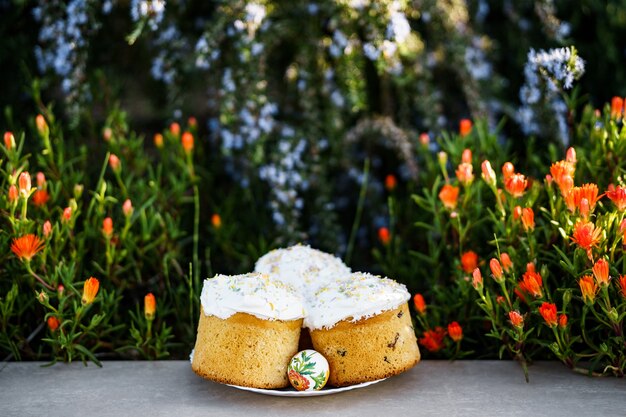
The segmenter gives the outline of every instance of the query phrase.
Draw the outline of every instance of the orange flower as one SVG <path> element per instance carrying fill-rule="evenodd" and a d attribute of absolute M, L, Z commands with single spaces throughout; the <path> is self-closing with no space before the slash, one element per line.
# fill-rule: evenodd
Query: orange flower
<path fill-rule="evenodd" d="M 8 131 L 4 133 L 4 143 L 7 150 L 10 150 L 16 147 L 14 135 L 10 132 Z"/>
<path fill-rule="evenodd" d="M 592 248 L 597 247 L 602 237 L 602 229 L 598 227 L 597 229 L 592 222 L 584 221 L 578 221 L 574 227 L 573 236 L 570 238 L 583 249 L 585 250 L 590 260 L 592 260 Z"/>
<path fill-rule="evenodd" d="M 555 304 L 546 302 L 543 302 L 541 306 L 539 307 L 539 311 L 541 315 L 549 327 L 555 327 L 557 324 L 557 309 Z"/>
<path fill-rule="evenodd" d="M 427 306 L 423 297 L 421 294 L 418 293 L 414 295 L 413 300 L 416 311 L 421 315 L 424 315 L 426 311 L 427 307 Z"/>
<path fill-rule="evenodd" d="M 472 162 L 472 150 L 465 148 L 462 154 L 462 163 L 466 163 L 471 164 Z"/>
<path fill-rule="evenodd" d="M 528 183 L 524 175 L 522 174 L 514 174 L 505 180 L 505 188 L 509 194 L 517 198 L 523 196 Z"/>
<path fill-rule="evenodd" d="M 514 165 L 510 162 L 505 162 L 502 167 L 502 171 L 503 175 L 505 181 L 515 173 Z"/>
<path fill-rule="evenodd" d="M 496 176 L 495 172 L 491 166 L 490 161 L 486 160 L 481 163 L 482 176 L 485 182 L 492 186 L 495 186 L 496 182 Z"/>
<path fill-rule="evenodd" d="M 599 199 L 598 194 L 598 189 L 597 185 L 592 183 L 588 183 L 583 185 L 579 187 L 573 187 L 569 193 L 574 194 L 574 203 L 576 207 L 580 208 L 582 200 L 586 199 L 592 211 L 596 204 Z"/>
<path fill-rule="evenodd" d="M 155 147 L 160 148 L 163 146 L 164 140 L 163 135 L 160 133 L 156 133 L 153 138 L 153 140 Z"/>
<path fill-rule="evenodd" d="M 23 196 L 21 197 L 27 198 L 30 194 L 31 189 L 32 187 L 31 182 L 31 178 L 28 172 L 22 172 L 19 176 L 18 182 L 20 194 Z"/>
<path fill-rule="evenodd" d="M 474 177 L 473 172 L 473 168 L 471 163 L 466 163 L 464 162 L 460 164 L 459 163 L 456 173 L 457 178 L 462 185 L 466 186 L 470 185 L 473 181 Z"/>
<path fill-rule="evenodd" d="M 609 286 L 609 264 L 605 259 L 601 258 L 595 263 L 592 269 L 593 274 L 595 277 L 597 284 L 601 286 Z"/>
<path fill-rule="evenodd" d="M 459 124 L 459 132 L 460 136 L 464 137 L 470 134 L 472 130 L 473 124 L 471 120 L 469 119 L 461 119 L 460 123 Z"/>
<path fill-rule="evenodd" d="M 44 245 L 43 241 L 33 234 L 29 234 L 16 238 L 14 238 L 11 247 L 11 249 L 20 261 L 30 262 L 35 255 L 41 250 L 43 249 Z"/>
<path fill-rule="evenodd" d="M 144 298 L 144 314 L 146 319 L 150 321 L 154 319 L 155 318 L 156 306 L 156 301 L 155 297 L 152 293 L 148 293 Z"/>
<path fill-rule="evenodd" d="M 569 190 L 573 187 L 573 177 L 575 172 L 575 168 L 573 164 L 569 162 L 565 161 L 559 161 L 552 164 L 550 168 L 551 178 L 556 182 L 559 187 L 561 191 L 562 195 L 566 195 Z"/>
<path fill-rule="evenodd" d="M 522 223 L 526 231 L 535 229 L 534 213 L 532 209 L 530 208 L 524 208 L 522 211 Z"/>
<path fill-rule="evenodd" d="M 626 188 L 619 186 L 615 187 L 611 184 L 606 192 L 607 197 L 617 206 L 618 210 L 623 211 L 626 207 Z"/>
<path fill-rule="evenodd" d="M 390 174 L 385 177 L 385 187 L 389 192 L 393 191 L 396 187 L 397 185 L 397 181 L 395 176 L 391 174 Z"/>
<path fill-rule="evenodd" d="M 616 118 L 621 118 L 623 110 L 624 104 L 624 100 L 620 97 L 616 96 L 612 98 L 611 103 L 611 117 Z"/>
<path fill-rule="evenodd" d="M 8 194 L 8 198 L 9 202 L 13 202 L 17 200 L 19 193 L 17 188 L 13 183 L 9 188 Z"/>
<path fill-rule="evenodd" d="M 183 149 L 186 153 L 190 153 L 193 150 L 194 146 L 194 138 L 192 133 L 187 131 L 183 133 L 181 140 L 182 145 Z"/>
<path fill-rule="evenodd" d="M 114 154 L 109 155 L 109 165 L 111 169 L 115 172 L 119 172 L 121 168 L 121 162 L 119 158 Z"/>
<path fill-rule="evenodd" d="M 529 271 L 523 274 L 523 278 L 519 286 L 525 292 L 532 295 L 536 298 L 540 298 L 543 296 L 542 289 L 542 278 L 540 274 L 533 271 Z"/>
<path fill-rule="evenodd" d="M 563 329 L 567 326 L 568 320 L 568 318 L 566 314 L 560 314 L 558 318 L 558 323 L 559 327 Z"/>
<path fill-rule="evenodd" d="M 94 300 L 98 292 L 99 288 L 99 283 L 98 279 L 94 277 L 91 277 L 85 281 L 83 289 L 82 304 L 85 305 L 91 304 Z"/>
<path fill-rule="evenodd" d="M 177 137 L 178 136 L 180 135 L 181 128 L 179 124 L 177 122 L 173 122 L 172 124 L 171 122 L 169 129 L 171 134 Z"/>
<path fill-rule="evenodd" d="M 511 311 L 507 314 L 509 315 L 509 319 L 514 327 L 521 328 L 523 328 L 524 324 L 524 320 L 523 317 L 518 311 L 514 310 L 515 311 Z"/>
<path fill-rule="evenodd" d="M 213 227 L 217 229 L 221 228 L 222 222 L 220 215 L 216 213 L 214 213 L 211 217 L 211 222 Z"/>
<path fill-rule="evenodd" d="M 57 317 L 53 316 L 50 316 L 47 320 L 47 324 L 50 330 L 53 332 L 57 330 L 60 324 L 60 323 Z"/>
<path fill-rule="evenodd" d="M 496 282 L 500 283 L 504 280 L 502 267 L 496 258 L 492 258 L 489 263 L 491 271 Z"/>
<path fill-rule="evenodd" d="M 292 369 L 288 373 L 288 378 L 292 386 L 298 391 L 305 391 L 309 389 L 310 383 L 308 379 L 299 373 Z"/>
<path fill-rule="evenodd" d="M 618 279 L 618 284 L 622 297 L 626 298 L 626 275 L 621 275 Z"/>
<path fill-rule="evenodd" d="M 452 340 L 456 342 L 460 342 L 462 340 L 463 336 L 463 332 L 462 328 L 459 324 L 458 322 L 454 321 L 448 325 L 448 334 Z"/>
<path fill-rule="evenodd" d="M 590 302 L 588 303 L 593 304 L 598 288 L 592 276 L 590 275 L 586 275 L 581 277 L 579 281 L 579 285 L 581 290 L 582 296 L 585 303 Z"/>
<path fill-rule="evenodd" d="M 478 256 L 475 252 L 470 250 L 462 254 L 461 259 L 462 270 L 466 273 L 470 273 L 476 269 L 478 265 Z"/>
<path fill-rule="evenodd" d="M 457 206 L 458 200 L 459 188 L 446 183 L 442 188 L 439 194 L 439 198 L 445 207 L 452 210 Z"/>
<path fill-rule="evenodd" d="M 512 268 L 513 264 L 508 254 L 506 253 L 501 253 L 500 260 L 502 266 L 505 272 L 509 272 Z"/>
<path fill-rule="evenodd" d="M 105 238 L 109 239 L 112 237 L 113 231 L 113 222 L 111 218 L 110 217 L 106 217 L 103 221 L 103 223 L 102 232 L 105 237 Z"/>
<path fill-rule="evenodd" d="M 483 280 L 482 275 L 479 269 L 480 268 L 475 268 L 473 272 L 473 277 L 472 284 L 474 288 L 479 290 L 482 288 L 483 284 Z"/>
<path fill-rule="evenodd" d="M 391 239 L 391 237 L 389 229 L 385 227 L 382 227 L 378 229 L 378 237 L 381 243 L 386 246 L 390 243 Z"/>
<path fill-rule="evenodd" d="M 47 191 L 43 189 L 38 189 L 33 195 L 32 200 L 34 205 L 40 207 L 44 206 L 48 201 L 49 199 L 49 195 Z"/>
<path fill-rule="evenodd" d="M 428 330 L 424 332 L 423 337 L 419 338 L 419 343 L 426 348 L 429 352 L 436 352 L 440 350 L 443 346 L 443 340 L 445 336 L 445 330 L 438 326 L 433 330 Z"/>

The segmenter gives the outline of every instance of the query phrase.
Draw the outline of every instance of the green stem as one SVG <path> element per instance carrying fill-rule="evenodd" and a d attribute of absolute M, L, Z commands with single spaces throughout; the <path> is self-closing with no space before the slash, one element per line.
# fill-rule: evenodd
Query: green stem
<path fill-rule="evenodd" d="M 363 176 L 363 180 L 361 186 L 357 208 L 354 220 L 351 231 L 346 253 L 345 263 L 349 266 L 351 259 L 355 241 L 359 226 L 365 201 L 369 175 L 370 163 L 369 158 L 366 158 L 364 163 Z"/>

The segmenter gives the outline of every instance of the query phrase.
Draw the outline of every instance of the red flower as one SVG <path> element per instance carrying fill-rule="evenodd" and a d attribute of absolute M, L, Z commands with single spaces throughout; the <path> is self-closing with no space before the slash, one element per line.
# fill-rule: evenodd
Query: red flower
<path fill-rule="evenodd" d="M 390 192 L 394 190 L 396 188 L 397 184 L 397 180 L 395 176 L 391 174 L 390 174 L 385 177 L 385 188 Z"/>
<path fill-rule="evenodd" d="M 598 227 L 597 229 L 592 222 L 584 221 L 579 221 L 574 227 L 573 236 L 570 238 L 583 249 L 585 250 L 590 260 L 592 260 L 592 248 L 597 247 L 601 239 L 602 233 L 602 229 Z"/>
<path fill-rule="evenodd" d="M 514 174 L 505 180 L 505 188 L 509 194 L 510 194 L 514 197 L 518 198 L 524 195 L 528 182 L 523 174 Z"/>
<path fill-rule="evenodd" d="M 472 130 L 473 124 L 471 120 L 469 119 L 462 119 L 459 124 L 459 134 L 463 137 L 464 137 L 470 134 Z"/>
<path fill-rule="evenodd" d="M 39 239 L 36 235 L 32 234 L 28 234 L 17 238 L 14 238 L 11 247 L 11 249 L 13 252 L 21 261 L 30 262 L 35 255 L 44 247 L 43 241 Z"/>
<path fill-rule="evenodd" d="M 448 334 L 452 340 L 456 342 L 460 342 L 462 340 L 463 336 L 463 331 L 461 327 L 458 322 L 454 321 L 448 325 Z"/>
<path fill-rule="evenodd" d="M 57 330 L 60 324 L 60 323 L 57 317 L 53 316 L 50 316 L 47 320 L 47 324 L 50 330 L 53 332 Z"/>
<path fill-rule="evenodd" d="M 439 198 L 445 207 L 449 209 L 453 209 L 457 206 L 458 200 L 459 188 L 446 183 L 442 188 L 439 194 Z"/>
<path fill-rule="evenodd" d="M 584 302 L 587 303 L 594 304 L 595 298 L 598 288 L 592 276 L 591 275 L 587 275 L 580 278 L 579 284 Z"/>
<path fill-rule="evenodd" d="M 534 215 L 532 208 L 523 208 L 521 217 L 523 226 L 526 231 L 531 230 L 533 230 L 535 226 Z"/>
<path fill-rule="evenodd" d="M 601 286 L 609 286 L 609 266 L 608 262 L 604 259 L 599 259 L 594 265 L 592 269 L 593 275 L 595 276 L 597 284 Z"/>
<path fill-rule="evenodd" d="M 426 348 L 429 352 L 436 352 L 440 350 L 443 346 L 443 342 L 445 335 L 445 330 L 438 326 L 433 330 L 428 330 L 424 332 L 423 337 L 419 338 L 419 343 Z"/>
<path fill-rule="evenodd" d="M 541 306 L 539 307 L 539 311 L 545 321 L 549 327 L 553 327 L 557 325 L 557 309 L 555 304 L 546 302 L 543 302 Z"/>
<path fill-rule="evenodd" d="M 476 269 L 478 265 L 478 255 L 473 251 L 470 250 L 462 254 L 461 258 L 461 262 L 462 268 L 465 273 L 470 273 Z"/>
<path fill-rule="evenodd" d="M 32 197 L 33 204 L 36 206 L 41 207 L 45 205 L 48 201 L 49 199 L 49 195 L 47 191 L 43 189 L 40 189 L 36 190 Z"/>
<path fill-rule="evenodd" d="M 623 109 L 624 105 L 624 100 L 620 97 L 616 96 L 612 98 L 611 103 L 611 117 L 616 118 L 621 118 L 622 116 Z"/>
<path fill-rule="evenodd" d="M 420 315 L 424 315 L 426 311 L 427 307 L 427 306 L 423 297 L 421 294 L 417 293 L 418 294 L 415 294 L 413 299 L 416 310 Z"/>
<path fill-rule="evenodd" d="M 626 298 L 626 275 L 621 275 L 617 280 L 620 291 L 622 295 L 622 297 Z"/>
<path fill-rule="evenodd" d="M 626 207 L 626 188 L 619 186 L 615 187 L 611 184 L 606 192 L 607 197 L 617 206 L 618 210 L 623 211 Z"/>
<path fill-rule="evenodd" d="M 391 237 L 389 229 L 385 227 L 382 227 L 378 229 L 378 237 L 382 244 L 386 246 L 390 243 L 391 239 Z"/>
<path fill-rule="evenodd" d="M 507 314 L 509 315 L 509 319 L 514 327 L 522 328 L 524 324 L 524 320 L 520 313 L 517 311 L 511 311 Z"/>
<path fill-rule="evenodd" d="M 295 389 L 299 391 L 305 391 L 309 388 L 310 384 L 309 380 L 294 370 L 293 369 L 288 372 L 288 378 L 290 382 Z"/>

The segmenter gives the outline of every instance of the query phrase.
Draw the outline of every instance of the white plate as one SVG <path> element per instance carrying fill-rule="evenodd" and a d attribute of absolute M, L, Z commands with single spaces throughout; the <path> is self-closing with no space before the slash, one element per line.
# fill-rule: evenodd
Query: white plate
<path fill-rule="evenodd" d="M 386 379 L 387 378 L 371 381 L 349 386 L 336 388 L 324 388 L 318 391 L 298 391 L 292 388 L 276 389 L 275 390 L 269 389 L 262 389 L 226 384 L 232 387 L 243 390 L 271 396 L 292 397 L 308 397 L 328 395 L 365 387 L 382 381 Z"/>

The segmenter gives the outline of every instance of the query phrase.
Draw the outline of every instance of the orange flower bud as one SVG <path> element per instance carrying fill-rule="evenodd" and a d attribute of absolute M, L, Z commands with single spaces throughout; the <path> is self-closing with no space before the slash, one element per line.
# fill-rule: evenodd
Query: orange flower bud
<path fill-rule="evenodd" d="M 389 229 L 385 227 L 382 227 L 378 229 L 378 237 L 381 243 L 386 246 L 390 243 L 391 239 L 391 237 Z"/>
<path fill-rule="evenodd" d="M 525 190 L 528 184 L 528 183 L 524 175 L 520 174 L 513 174 L 505 180 L 505 187 L 506 191 L 514 197 L 518 198 L 524 195 Z"/>
<path fill-rule="evenodd" d="M 414 295 L 413 300 L 416 311 L 421 315 L 424 315 L 426 311 L 427 307 L 424 299 L 422 295 L 418 293 Z"/>
<path fill-rule="evenodd" d="M 559 327 L 563 329 L 566 328 L 568 322 L 568 318 L 566 314 L 560 314 L 558 318 L 558 323 Z"/>
<path fill-rule="evenodd" d="M 585 276 L 581 277 L 579 281 L 579 285 L 584 302 L 590 304 L 594 304 L 595 298 L 598 288 L 592 276 L 590 274 Z"/>
<path fill-rule="evenodd" d="M 197 126 L 197 120 L 194 116 L 190 116 L 188 119 L 188 125 L 192 128 L 196 128 Z"/>
<path fill-rule="evenodd" d="M 472 130 L 473 124 L 471 120 L 469 119 L 462 119 L 459 124 L 459 133 L 461 137 L 464 137 L 470 134 Z"/>
<path fill-rule="evenodd" d="M 39 188 L 43 188 L 45 186 L 46 182 L 46 178 L 44 173 L 42 172 L 38 172 L 36 176 L 37 185 Z"/>
<path fill-rule="evenodd" d="M 577 157 L 575 149 L 573 147 L 569 147 L 567 151 L 566 152 L 566 161 L 572 164 L 576 164 L 577 160 Z"/>
<path fill-rule="evenodd" d="M 448 325 L 448 334 L 452 340 L 456 342 L 460 342 L 462 340 L 463 336 L 463 332 L 461 327 L 458 322 L 454 321 Z"/>
<path fill-rule="evenodd" d="M 553 181 L 553 179 L 551 175 L 549 174 L 548 173 L 545 177 L 546 184 L 549 186 L 551 186 Z"/>
<path fill-rule="evenodd" d="M 123 214 L 127 217 L 131 216 L 133 213 L 134 209 L 132 203 L 130 199 L 126 199 L 123 204 L 122 208 Z"/>
<path fill-rule="evenodd" d="M 472 150 L 465 148 L 462 154 L 462 163 L 472 164 Z"/>
<path fill-rule="evenodd" d="M 515 169 L 513 164 L 510 162 L 505 162 L 502 167 L 502 171 L 504 180 L 508 179 L 510 177 L 515 173 Z"/>
<path fill-rule="evenodd" d="M 19 193 L 17 188 L 13 183 L 9 188 L 8 194 L 8 198 L 9 202 L 13 202 L 17 200 Z"/>
<path fill-rule="evenodd" d="M 14 135 L 10 132 L 9 133 L 8 131 L 4 133 L 4 144 L 6 149 L 9 150 L 14 149 L 16 146 Z"/>
<path fill-rule="evenodd" d="M 43 234 L 45 238 L 48 238 L 50 235 L 52 231 L 52 226 L 50 221 L 48 220 L 44 222 L 43 227 Z"/>
<path fill-rule="evenodd" d="M 112 237 L 113 231 L 113 222 L 111 218 L 112 217 L 106 217 L 103 221 L 103 223 L 102 232 L 105 237 L 105 238 L 109 239 Z"/>
<path fill-rule="evenodd" d="M 37 189 L 33 195 L 32 200 L 32 201 L 35 206 L 41 207 L 45 205 L 48 201 L 49 200 L 49 196 L 48 192 L 44 189 L 38 189 L 38 191 Z"/>
<path fill-rule="evenodd" d="M 543 296 L 542 287 L 542 279 L 541 275 L 533 270 L 534 271 L 528 271 L 523 274 L 523 279 L 519 286 L 524 291 L 532 295 L 536 298 L 540 298 Z"/>
<path fill-rule="evenodd" d="M 620 97 L 616 96 L 612 98 L 611 103 L 611 116 L 614 118 L 621 118 L 623 110 L 624 104 L 624 100 Z"/>
<path fill-rule="evenodd" d="M 221 217 L 219 214 L 215 213 L 211 216 L 211 222 L 213 227 L 217 229 L 218 229 L 222 226 L 222 222 Z"/>
<path fill-rule="evenodd" d="M 508 254 L 506 253 L 501 253 L 500 260 L 502 266 L 505 272 L 509 272 L 512 268 L 513 264 Z"/>
<path fill-rule="evenodd" d="M 49 132 L 49 128 L 47 123 L 43 115 L 39 114 L 36 117 L 36 125 L 38 132 L 41 136 L 47 136 Z"/>
<path fill-rule="evenodd" d="M 115 172 L 119 172 L 119 171 L 121 168 L 121 162 L 119 158 L 114 154 L 111 154 L 109 157 L 109 165 L 111 169 Z"/>
<path fill-rule="evenodd" d="M 490 261 L 489 265 L 495 281 L 499 283 L 503 281 L 504 280 L 502 267 L 501 266 L 499 262 L 496 258 L 492 258 Z"/>
<path fill-rule="evenodd" d="M 146 319 L 152 321 L 150 320 L 154 320 L 156 311 L 156 301 L 155 297 L 152 293 L 148 293 L 144 298 L 144 314 Z"/>
<path fill-rule="evenodd" d="M 620 275 L 621 276 L 617 279 L 619 289 L 622 296 L 622 297 L 626 298 L 626 275 Z"/>
<path fill-rule="evenodd" d="M 160 148 L 163 146 L 164 140 L 163 135 L 160 133 L 156 133 L 153 139 L 155 147 Z"/>
<path fill-rule="evenodd" d="M 189 153 L 193 150 L 194 146 L 194 138 L 192 134 L 187 131 L 183 133 L 181 141 L 182 142 L 182 146 L 185 152 Z"/>
<path fill-rule="evenodd" d="M 523 227 L 526 231 L 535 229 L 534 213 L 532 209 L 530 208 L 523 208 L 522 211 L 522 217 L 521 215 Z"/>
<path fill-rule="evenodd" d="M 72 208 L 70 207 L 66 207 L 63 212 L 62 217 L 62 221 L 64 222 L 68 222 L 71 220 L 72 216 Z"/>
<path fill-rule="evenodd" d="M 393 191 L 396 187 L 397 185 L 397 181 L 395 176 L 391 174 L 390 174 L 385 177 L 385 187 L 389 192 Z"/>
<path fill-rule="evenodd" d="M 18 182 L 19 186 L 20 195 L 24 198 L 26 198 L 30 195 L 31 187 L 32 189 L 31 182 L 31 178 L 28 172 L 22 172 L 19 176 Z"/>
<path fill-rule="evenodd" d="M 111 140 L 113 133 L 112 129 L 109 127 L 105 127 L 103 130 L 102 135 L 103 139 L 105 142 L 109 142 Z"/>
<path fill-rule="evenodd" d="M 469 250 L 469 251 L 463 253 L 461 257 L 461 262 L 462 270 L 466 273 L 471 273 L 477 268 L 478 264 L 478 255 L 473 251 Z"/>
<path fill-rule="evenodd" d="M 83 289 L 82 304 L 85 305 L 91 304 L 94 300 L 98 292 L 99 288 L 99 281 L 95 277 L 91 277 L 85 281 Z"/>
<path fill-rule="evenodd" d="M 57 317 L 53 316 L 50 316 L 47 320 L 47 324 L 51 332 L 52 331 L 53 332 L 57 330 L 60 324 L 60 323 Z"/>
<path fill-rule="evenodd" d="M 475 268 L 473 272 L 473 279 L 472 284 L 475 289 L 479 289 L 483 287 L 483 280 L 482 275 L 479 269 L 480 268 Z"/>
<path fill-rule="evenodd" d="M 532 273 L 536 272 L 535 264 L 532 262 L 528 262 L 526 266 L 526 272 L 530 272 Z"/>
<path fill-rule="evenodd" d="M 445 207 L 449 209 L 453 209 L 457 206 L 458 200 L 459 188 L 446 183 L 442 188 L 439 194 L 439 198 Z"/>
<path fill-rule="evenodd" d="M 496 303 L 499 305 L 504 305 L 506 301 L 505 297 L 501 295 L 498 295 L 496 298 Z"/>
<path fill-rule="evenodd" d="M 419 141 L 421 145 L 425 146 L 429 145 L 430 141 L 430 135 L 429 137 L 428 133 L 421 133 L 419 136 Z"/>
<path fill-rule="evenodd" d="M 513 216 L 514 220 L 517 220 L 522 216 L 523 212 L 521 207 L 519 206 L 515 206 L 513 210 Z"/>
<path fill-rule="evenodd" d="M 496 176 L 495 172 L 491 166 L 490 161 L 486 160 L 481 163 L 482 176 L 485 182 L 493 186 L 495 186 L 496 182 Z"/>
<path fill-rule="evenodd" d="M 609 265 L 607 261 L 603 258 L 596 261 L 596 262 L 592 269 L 593 275 L 595 276 L 596 282 L 600 287 L 604 286 L 605 287 L 609 285 Z"/>
<path fill-rule="evenodd" d="M 555 304 L 546 302 L 543 302 L 539 308 L 539 312 L 549 327 L 553 327 L 557 326 L 557 309 Z"/>
<path fill-rule="evenodd" d="M 181 129 L 180 125 L 177 123 L 175 122 L 171 123 L 171 124 L 169 129 L 171 134 L 177 137 L 180 135 Z"/>
<path fill-rule="evenodd" d="M 471 164 L 463 162 L 458 167 L 456 171 L 456 175 L 459 182 L 465 186 L 470 185 L 473 181 L 474 177 L 473 172 L 473 168 Z"/>
<path fill-rule="evenodd" d="M 509 315 L 509 319 L 514 327 L 521 328 L 523 328 L 524 324 L 524 320 L 522 315 L 517 311 L 511 311 L 507 314 Z"/>

